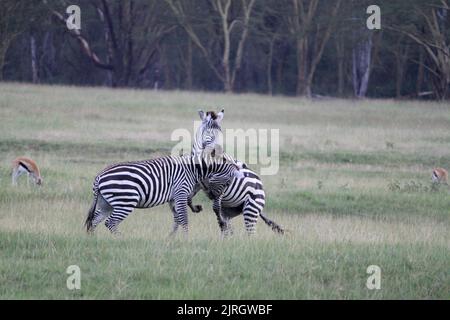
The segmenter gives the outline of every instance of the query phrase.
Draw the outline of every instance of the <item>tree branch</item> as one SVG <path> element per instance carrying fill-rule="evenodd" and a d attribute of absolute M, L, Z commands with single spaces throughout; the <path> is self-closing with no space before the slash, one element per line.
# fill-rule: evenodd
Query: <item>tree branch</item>
<path fill-rule="evenodd" d="M 102 62 L 95 52 L 93 52 L 87 39 L 81 35 L 80 31 L 76 29 L 70 30 L 66 27 L 66 19 L 58 12 L 54 10 L 51 10 L 52 15 L 58 19 L 64 26 L 65 30 L 66 30 L 74 37 L 78 40 L 82 50 L 88 58 L 89 57 L 96 67 L 103 69 L 110 70 L 114 70 L 114 67 L 110 64 Z"/>

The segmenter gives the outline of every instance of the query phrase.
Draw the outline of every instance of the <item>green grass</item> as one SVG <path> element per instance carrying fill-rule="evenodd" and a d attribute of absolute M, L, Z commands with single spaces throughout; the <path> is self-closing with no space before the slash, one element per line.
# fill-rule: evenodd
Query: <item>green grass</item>
<path fill-rule="evenodd" d="M 161 239 L 146 240 L 142 239 L 104 240 L 38 235 L 27 233 L 1 234 L 1 248 L 6 254 L 0 267 L 2 284 L 0 291 L 3 297 L 31 298 L 107 298 L 187 299 L 269 299 L 274 297 L 283 299 L 347 298 L 351 299 L 392 298 L 441 298 L 448 295 L 448 275 L 446 271 L 448 260 L 445 247 L 424 245 L 383 245 L 336 243 L 313 246 L 307 243 L 292 243 L 292 238 L 262 239 L 252 241 L 239 237 L 224 241 L 205 239 L 197 239 L 188 241 Z M 366 267 L 375 262 L 383 266 L 382 291 L 371 291 L 366 288 Z M 78 291 L 69 291 L 64 288 L 67 275 L 63 272 L 69 263 L 77 264 L 82 269 L 82 288 Z"/>
<path fill-rule="evenodd" d="M 446 185 L 436 190 L 430 187 L 431 170 L 435 165 L 450 169 L 450 105 L 430 102 L 398 102 L 391 100 L 357 101 L 338 100 L 316 101 L 282 97 L 270 97 L 250 94 L 230 95 L 195 92 L 162 92 L 20 85 L 2 83 L 0 89 L 0 299 L 133 299 L 450 299 L 450 189 Z M 192 132 L 197 109 L 219 109 L 225 110 L 224 128 L 280 129 L 280 167 L 276 176 L 262 176 L 267 196 L 266 214 L 290 230 L 286 236 L 278 237 L 260 221 L 257 234 L 250 238 L 245 235 L 242 216 L 233 220 L 235 236 L 222 240 L 209 200 L 202 194 L 195 199 L 205 207 L 204 212 L 189 215 L 190 236 L 168 237 L 173 222 L 168 206 L 136 211 L 120 225 L 122 237 L 112 237 L 102 225 L 93 237 L 87 236 L 83 228 L 84 219 L 92 200 L 92 181 L 96 174 L 107 165 L 118 161 L 143 159 L 168 154 L 176 143 L 169 138 L 175 129 L 184 128 Z M 32 156 L 40 165 L 44 181 L 43 188 L 28 187 L 24 178 L 16 189 L 10 186 L 10 163 L 18 155 Z M 66 287 L 66 268 L 77 264 L 82 272 L 81 290 L 70 291 Z M 368 265 L 379 265 L 382 271 L 381 290 L 367 290 L 366 285 Z"/>

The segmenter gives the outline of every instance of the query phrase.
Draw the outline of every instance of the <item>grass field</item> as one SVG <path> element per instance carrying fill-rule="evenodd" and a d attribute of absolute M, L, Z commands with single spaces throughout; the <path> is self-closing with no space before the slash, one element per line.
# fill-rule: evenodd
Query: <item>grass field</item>
<path fill-rule="evenodd" d="M 450 190 L 446 185 L 436 190 L 430 187 L 432 168 L 437 165 L 450 169 L 450 104 L 423 102 L 322 100 L 312 101 L 297 98 L 177 92 L 162 92 L 0 84 L 0 299 L 112 299 L 407 299 L 450 299 Z M 178 128 L 192 129 L 199 107 L 206 109 L 225 107 L 224 128 L 272 128 L 280 130 L 280 168 L 277 175 L 263 177 L 267 197 L 266 214 L 290 230 L 286 236 L 277 236 L 260 220 L 255 237 L 246 237 L 241 216 L 233 220 L 235 236 L 222 240 L 211 205 L 203 194 L 196 197 L 206 210 L 198 214 L 190 214 L 190 232 L 187 239 L 181 235 L 171 238 L 172 216 L 167 205 L 151 209 L 136 211 L 120 225 L 122 237 L 113 237 L 102 224 L 93 237 L 87 236 L 83 228 L 84 219 L 92 200 L 92 181 L 96 174 L 107 165 L 121 160 L 138 160 L 168 154 L 175 143 L 170 141 L 171 132 Z M 26 185 L 24 176 L 17 188 L 11 188 L 10 173 L 11 160 L 20 155 L 33 157 L 40 165 L 45 184 L 41 189 Z M 82 271 L 81 290 L 68 290 L 66 268 L 70 265 L 78 265 Z M 366 286 L 368 265 L 378 265 L 381 269 L 381 290 L 369 290 Z"/>

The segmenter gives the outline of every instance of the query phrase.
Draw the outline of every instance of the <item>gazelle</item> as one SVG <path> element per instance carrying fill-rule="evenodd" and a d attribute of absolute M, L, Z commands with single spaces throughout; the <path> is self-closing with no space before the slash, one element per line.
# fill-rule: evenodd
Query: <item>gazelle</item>
<path fill-rule="evenodd" d="M 13 161 L 12 180 L 12 185 L 17 185 L 17 178 L 26 173 L 28 177 L 27 183 L 29 184 L 30 177 L 36 185 L 42 185 L 43 180 L 40 174 L 40 171 L 35 161 L 29 158 L 23 157 L 18 157 Z"/>

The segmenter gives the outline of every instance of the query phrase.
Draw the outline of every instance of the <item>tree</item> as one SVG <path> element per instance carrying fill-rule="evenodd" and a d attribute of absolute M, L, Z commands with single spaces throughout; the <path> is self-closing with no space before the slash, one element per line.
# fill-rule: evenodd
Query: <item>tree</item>
<path fill-rule="evenodd" d="M 450 1 L 446 0 L 439 0 L 424 4 L 423 2 L 412 3 L 411 10 L 415 17 L 418 17 L 418 23 L 410 24 L 402 24 L 396 23 L 389 26 L 389 29 L 395 31 L 408 37 L 423 49 L 426 54 L 427 59 L 418 62 L 430 73 L 435 96 L 439 99 L 447 99 L 449 94 L 450 78 L 450 16 L 449 12 L 450 8 Z"/>
<path fill-rule="evenodd" d="M 312 92 L 311 89 L 316 69 L 322 57 L 326 45 L 334 29 L 337 15 L 341 4 L 341 0 L 336 0 L 324 2 L 317 0 L 290 0 L 291 4 L 286 6 L 287 10 L 292 10 L 292 14 L 285 13 L 288 20 L 289 30 L 295 41 L 297 60 L 297 95 L 311 96 Z M 322 15 L 317 11 L 320 6 Z"/>
<path fill-rule="evenodd" d="M 30 1 L 22 0 L 1 0 L 0 5 L 0 80 L 3 80 L 3 66 L 4 68 L 6 54 L 13 40 L 23 33 L 29 30 L 30 25 L 34 24 L 41 20 L 44 16 L 41 14 L 42 8 L 42 2 L 37 0 Z"/>
<path fill-rule="evenodd" d="M 110 83 L 114 86 L 137 86 L 144 75 L 150 68 L 158 48 L 158 43 L 175 28 L 165 23 L 164 18 L 168 10 L 159 0 L 145 1 L 135 1 L 131 0 L 119 1 L 98 0 L 91 2 L 103 27 L 104 48 L 106 48 L 106 58 L 101 58 L 92 48 L 91 41 L 78 30 L 65 30 L 77 40 L 83 52 L 92 62 L 95 67 L 109 71 Z M 55 9 L 51 9 L 52 14 L 65 26 L 65 17 Z"/>
<path fill-rule="evenodd" d="M 214 20 L 218 18 L 221 33 L 219 36 L 221 49 L 221 68 L 218 68 L 215 59 L 215 49 L 208 40 L 200 37 L 194 22 L 189 16 L 189 8 L 193 2 L 172 0 L 166 0 L 175 15 L 178 19 L 179 23 L 191 39 L 194 44 L 198 47 L 216 76 L 221 80 L 225 91 L 230 92 L 233 90 L 237 73 L 241 67 L 243 53 L 249 31 L 249 27 L 254 6 L 256 0 L 241 0 L 240 2 L 229 0 L 211 0 L 211 12 L 214 16 L 208 23 L 208 27 L 215 25 Z M 239 31 L 237 43 L 233 41 L 232 37 L 235 29 Z M 237 15 L 232 17 L 231 9 L 234 4 Z M 209 39 L 209 41 L 215 41 L 216 39 Z M 233 57 L 232 52 L 236 52 Z"/>
<path fill-rule="evenodd" d="M 368 89 L 371 67 L 372 45 L 372 32 L 367 32 L 365 30 L 361 32 L 365 37 L 360 34 L 356 36 L 357 40 L 355 42 L 352 52 L 352 74 L 354 94 L 356 98 L 365 98 Z"/>

